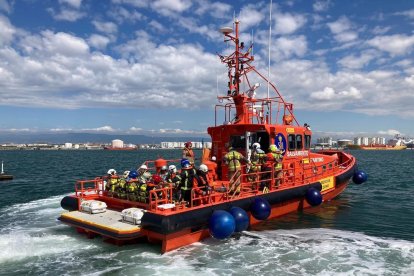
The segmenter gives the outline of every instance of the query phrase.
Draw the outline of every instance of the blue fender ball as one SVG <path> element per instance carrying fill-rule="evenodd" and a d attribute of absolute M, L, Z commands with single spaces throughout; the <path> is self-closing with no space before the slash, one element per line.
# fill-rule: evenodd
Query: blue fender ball
<path fill-rule="evenodd" d="M 235 230 L 236 224 L 233 215 L 226 211 L 222 210 L 218 210 L 214 211 L 209 220 L 209 227 L 210 235 L 215 238 L 221 240 L 225 239 L 231 236 Z"/>
<path fill-rule="evenodd" d="M 309 188 L 306 192 L 306 193 L 305 197 L 308 203 L 312 206 L 317 206 L 321 204 L 322 202 L 322 196 L 319 190 L 318 190 L 314 188 Z"/>
<path fill-rule="evenodd" d="M 356 170 L 358 171 L 355 171 L 352 179 L 355 184 L 361 184 L 367 181 L 368 176 L 365 172 L 361 170 Z"/>
<path fill-rule="evenodd" d="M 245 210 L 241 209 L 243 208 L 236 207 L 232 207 L 230 210 L 231 215 L 234 217 L 235 221 L 235 232 L 241 232 L 247 230 L 248 227 L 250 222 L 249 219 L 249 217 Z"/>
<path fill-rule="evenodd" d="M 251 212 L 253 217 L 258 220 L 264 220 L 268 218 L 271 212 L 271 208 L 269 202 L 268 204 L 267 200 L 260 198 L 256 198 L 252 204 L 251 203 L 250 210 Z"/>

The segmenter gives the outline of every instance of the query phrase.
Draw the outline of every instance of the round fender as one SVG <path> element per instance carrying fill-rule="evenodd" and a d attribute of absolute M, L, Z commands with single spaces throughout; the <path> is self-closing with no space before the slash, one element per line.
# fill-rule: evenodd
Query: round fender
<path fill-rule="evenodd" d="M 308 203 L 312 206 L 317 206 L 321 204 L 322 202 L 322 196 L 319 190 L 318 190 L 314 188 L 309 188 L 306 192 L 306 193 L 305 197 Z"/>
<path fill-rule="evenodd" d="M 356 170 L 358 171 L 355 171 L 352 179 L 355 184 L 359 184 L 358 185 L 363 183 L 367 181 L 368 176 L 365 172 L 361 170 Z"/>
<path fill-rule="evenodd" d="M 250 222 L 249 217 L 245 210 L 241 209 L 243 208 L 236 207 L 232 207 L 230 210 L 230 212 L 234 218 L 235 220 L 235 232 L 241 232 L 247 230 L 247 229 L 249 226 Z"/>
<path fill-rule="evenodd" d="M 270 215 L 271 211 L 271 209 L 270 205 L 267 200 L 260 198 L 255 198 L 255 199 L 251 205 L 250 208 L 250 210 L 254 218 L 258 220 L 263 220 L 267 219 Z"/>
<path fill-rule="evenodd" d="M 209 220 L 209 227 L 210 235 L 215 238 L 221 240 L 225 239 L 231 236 L 235 230 L 236 225 L 234 217 L 228 212 L 223 210 L 215 210 Z"/>
<path fill-rule="evenodd" d="M 65 196 L 61 201 L 61 207 L 66 210 L 71 211 L 79 210 L 78 209 L 78 198 L 71 196 Z"/>

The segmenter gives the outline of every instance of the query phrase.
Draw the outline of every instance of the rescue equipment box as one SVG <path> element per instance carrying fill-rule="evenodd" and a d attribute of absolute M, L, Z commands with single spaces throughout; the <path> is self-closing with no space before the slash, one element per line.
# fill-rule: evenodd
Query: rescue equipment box
<path fill-rule="evenodd" d="M 121 214 L 122 216 L 122 220 L 126 222 L 132 223 L 136 225 L 140 224 L 141 223 L 141 219 L 143 216 L 145 212 L 145 210 L 143 209 L 132 207 L 134 208 L 130 208 L 122 210 Z"/>
<path fill-rule="evenodd" d="M 81 211 L 86 212 L 92 214 L 101 213 L 105 212 L 107 207 L 106 203 L 101 201 L 95 200 L 86 200 L 82 202 L 80 207 Z"/>

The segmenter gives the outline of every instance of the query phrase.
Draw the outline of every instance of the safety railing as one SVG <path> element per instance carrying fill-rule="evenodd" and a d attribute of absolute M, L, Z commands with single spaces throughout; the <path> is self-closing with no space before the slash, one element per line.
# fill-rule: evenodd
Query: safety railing
<path fill-rule="evenodd" d="M 102 192 L 104 188 L 104 179 L 100 178 L 96 178 L 98 179 L 88 180 L 76 181 L 75 186 L 75 195 L 79 197 L 86 197 L 92 195 L 97 195 L 102 194 Z"/>

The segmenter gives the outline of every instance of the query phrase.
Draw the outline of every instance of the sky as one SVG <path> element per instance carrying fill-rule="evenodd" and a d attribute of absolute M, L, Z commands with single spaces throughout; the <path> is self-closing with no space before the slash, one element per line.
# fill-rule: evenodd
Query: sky
<path fill-rule="evenodd" d="M 239 19 L 243 39 L 247 45 L 253 41 L 256 66 L 262 73 L 267 74 L 269 24 L 272 28 L 271 47 L 271 79 L 286 100 L 294 104 L 295 115 L 300 123 L 309 123 L 315 133 L 351 139 L 356 136 L 371 135 L 385 136 L 400 133 L 405 136 L 414 136 L 414 0 L 380 1 L 361 0 L 339 1 L 273 1 L 271 23 L 269 19 L 270 1 L 152 0 L 0 0 L 0 133 L 54 133 L 79 132 L 166 135 L 205 135 L 207 127 L 214 124 L 214 106 L 217 102 L 217 95 L 227 94 L 226 69 L 216 54 L 230 51 L 218 29 L 223 26 L 232 26 L 234 16 Z M 267 92 L 266 84 L 262 82 L 258 94 Z"/>

